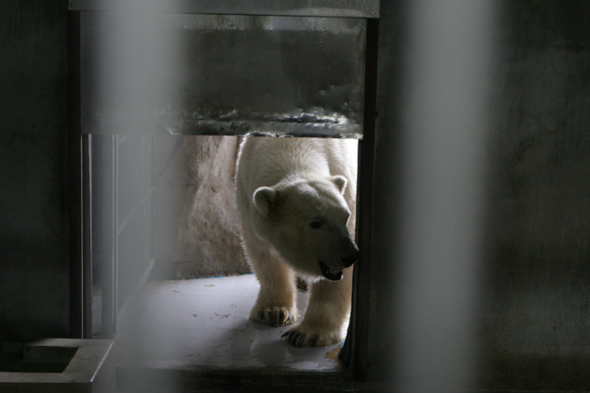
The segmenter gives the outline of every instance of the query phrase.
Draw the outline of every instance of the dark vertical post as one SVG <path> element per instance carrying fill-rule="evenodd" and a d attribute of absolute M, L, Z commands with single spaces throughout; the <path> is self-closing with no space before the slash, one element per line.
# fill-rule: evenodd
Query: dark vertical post
<path fill-rule="evenodd" d="M 83 251 L 83 179 L 81 123 L 80 88 L 80 13 L 70 11 L 68 17 L 68 129 L 69 151 L 69 203 L 70 225 L 69 229 L 70 245 L 70 336 L 76 338 L 83 338 L 83 332 Z"/>
<path fill-rule="evenodd" d="M 82 213 L 83 217 L 82 221 L 83 241 L 83 257 L 82 262 L 83 266 L 82 275 L 82 291 L 83 299 L 82 303 L 83 333 L 83 338 L 92 338 L 93 334 L 92 311 L 92 278 L 93 252 L 93 232 L 92 197 L 93 193 L 92 188 L 92 135 L 81 135 L 82 143 L 82 185 L 83 189 L 82 196 Z"/>
<path fill-rule="evenodd" d="M 377 111 L 376 103 L 377 77 L 378 34 L 379 26 L 378 19 L 368 19 L 366 37 L 364 103 L 363 130 L 363 138 L 359 143 L 359 161 L 357 207 L 356 236 L 360 251 L 360 256 L 354 268 L 353 296 L 352 309 L 348 336 L 340 356 L 351 363 L 356 381 L 366 379 L 368 350 L 370 281 L 372 200 L 373 186 L 373 161 L 375 145 L 375 126 Z"/>

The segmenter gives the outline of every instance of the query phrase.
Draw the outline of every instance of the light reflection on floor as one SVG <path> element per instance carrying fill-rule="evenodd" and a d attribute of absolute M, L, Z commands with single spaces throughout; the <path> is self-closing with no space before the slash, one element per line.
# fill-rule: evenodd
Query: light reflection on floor
<path fill-rule="evenodd" d="M 127 309 L 119 326 L 116 342 L 118 364 L 126 366 L 140 365 L 152 368 L 171 369 L 187 369 L 198 367 L 249 369 L 253 368 L 276 367 L 295 370 L 336 370 L 338 366 L 337 356 L 339 345 L 326 348 L 295 348 L 279 337 L 290 327 L 275 328 L 250 322 L 247 318 L 250 310 L 255 301 L 259 286 L 253 274 L 241 276 L 172 281 L 155 281 L 146 283 L 141 296 L 143 304 Z M 302 315 L 307 299 L 307 293 L 299 293 L 298 304 Z"/>

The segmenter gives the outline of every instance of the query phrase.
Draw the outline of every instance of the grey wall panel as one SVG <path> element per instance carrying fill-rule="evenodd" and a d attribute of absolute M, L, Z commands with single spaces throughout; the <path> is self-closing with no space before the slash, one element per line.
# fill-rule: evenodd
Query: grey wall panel
<path fill-rule="evenodd" d="M 0 3 L 0 94 L 0 234 L 0 339 L 5 340 L 25 340 L 49 336 L 65 337 L 69 335 L 69 266 L 67 196 L 67 7 L 61 2 L 7 0 Z"/>
<path fill-rule="evenodd" d="M 491 79 L 488 87 L 489 107 L 488 170 L 482 188 L 485 196 L 480 208 L 486 213 L 485 252 L 480 281 L 482 287 L 471 295 L 483 299 L 478 314 L 479 343 L 478 386 L 494 390 L 587 390 L 590 386 L 588 374 L 590 341 L 590 180 L 590 41 L 590 3 L 583 1 L 546 1 L 522 2 L 500 1 L 494 37 L 495 43 Z M 401 160 L 405 152 L 400 149 L 403 131 L 412 120 L 407 113 L 408 103 L 403 93 L 403 66 L 408 58 L 407 5 L 414 2 L 383 2 L 380 23 L 379 115 L 377 129 L 375 203 L 375 236 L 372 265 L 371 337 L 380 337 L 383 341 L 370 342 L 372 365 L 369 378 L 378 379 L 386 375 L 393 362 L 391 355 L 399 355 L 399 348 L 383 345 L 395 339 L 399 331 L 392 328 L 392 321 L 401 311 L 386 301 L 394 290 L 390 278 L 401 276 L 396 251 L 405 245 L 385 243 L 399 236 L 395 220 L 407 213 L 400 208 L 398 187 L 407 162 Z M 440 165 L 448 165 L 455 157 L 450 157 Z M 464 321 L 448 319 L 450 323 L 458 325 Z M 456 59 L 449 57 L 451 66 Z"/>

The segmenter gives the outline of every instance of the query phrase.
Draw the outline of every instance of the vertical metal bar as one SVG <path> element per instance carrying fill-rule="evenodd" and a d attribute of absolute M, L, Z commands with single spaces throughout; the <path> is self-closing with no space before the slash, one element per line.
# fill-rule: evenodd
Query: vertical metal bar
<path fill-rule="evenodd" d="M 101 337 L 106 338 L 111 338 L 115 335 L 117 310 L 116 297 L 116 272 L 115 261 L 116 257 L 115 244 L 116 239 L 115 208 L 115 169 L 114 165 L 116 144 L 114 135 L 93 135 L 95 150 L 100 150 L 101 158 L 100 167 L 96 168 L 97 177 L 95 187 L 100 205 L 96 207 L 97 211 L 101 216 L 99 221 L 102 225 L 97 228 L 101 236 L 101 250 L 96 254 L 101 256 L 99 267 L 101 273 L 102 315 Z"/>
<path fill-rule="evenodd" d="M 158 141 L 157 135 L 150 135 L 150 163 L 149 170 L 150 168 L 149 184 L 148 188 L 151 195 L 149 203 L 150 205 L 150 232 L 149 236 L 150 247 L 149 264 L 151 264 L 155 259 L 157 255 L 156 243 L 157 221 L 156 219 L 157 215 L 157 208 L 156 199 L 157 195 L 155 188 L 157 179 L 156 166 L 155 164 L 156 148 Z"/>
<path fill-rule="evenodd" d="M 353 295 L 353 301 L 348 336 L 340 357 L 351 362 L 355 379 L 360 380 L 366 379 L 368 363 L 370 281 L 372 208 L 375 137 L 375 127 L 377 111 L 376 101 L 379 21 L 375 19 L 367 19 L 365 62 L 363 138 L 359 143 L 359 161 L 357 203 L 356 237 L 360 252 L 359 258 L 354 268 Z"/>
<path fill-rule="evenodd" d="M 113 323 L 112 325 L 113 333 L 116 333 L 117 325 L 117 321 L 121 304 L 120 305 L 119 292 L 119 214 L 119 151 L 120 139 L 119 135 L 113 135 L 111 139 L 112 143 L 111 170 L 112 185 L 111 194 L 111 209 L 110 213 L 111 219 L 111 263 L 110 267 L 112 280 L 111 279 L 112 286 L 111 290 L 113 302 L 112 300 Z"/>
<path fill-rule="evenodd" d="M 74 338 L 83 338 L 83 313 L 84 309 L 83 298 L 83 180 L 81 124 L 80 87 L 80 12 L 69 12 L 68 19 L 68 128 L 69 150 L 69 188 L 70 242 L 70 336 Z"/>
<path fill-rule="evenodd" d="M 82 300 L 83 311 L 82 315 L 83 319 L 83 338 L 92 338 L 93 333 L 92 330 L 93 325 L 92 320 L 92 275 L 93 253 L 92 210 L 92 157 L 91 153 L 92 149 L 92 140 L 90 135 L 82 135 L 82 147 L 83 151 L 82 155 L 83 197 L 83 202 L 82 211 L 83 217 L 82 221 L 83 233 L 83 253 L 82 288 L 83 302 Z"/>

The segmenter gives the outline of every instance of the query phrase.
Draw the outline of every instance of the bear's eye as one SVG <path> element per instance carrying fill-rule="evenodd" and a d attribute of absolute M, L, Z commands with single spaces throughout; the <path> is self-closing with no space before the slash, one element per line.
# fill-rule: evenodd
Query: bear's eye
<path fill-rule="evenodd" d="M 321 222 L 317 221 L 314 221 L 309 224 L 309 225 L 311 229 L 319 229 L 321 228 L 323 224 Z"/>

